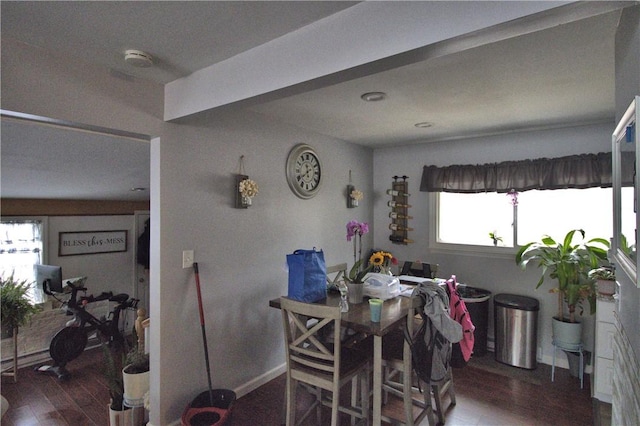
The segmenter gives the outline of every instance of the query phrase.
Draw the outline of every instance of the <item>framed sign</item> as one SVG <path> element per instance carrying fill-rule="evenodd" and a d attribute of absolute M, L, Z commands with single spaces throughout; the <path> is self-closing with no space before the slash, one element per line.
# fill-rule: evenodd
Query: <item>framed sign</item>
<path fill-rule="evenodd" d="M 127 230 L 117 230 L 115 231 L 93 231 L 71 232 L 63 232 L 59 233 L 59 256 L 67 256 L 93 254 L 117 252 L 127 252 Z"/>

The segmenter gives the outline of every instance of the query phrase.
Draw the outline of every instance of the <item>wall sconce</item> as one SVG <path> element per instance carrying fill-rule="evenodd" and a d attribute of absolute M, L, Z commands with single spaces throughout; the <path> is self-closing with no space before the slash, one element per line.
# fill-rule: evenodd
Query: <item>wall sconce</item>
<path fill-rule="evenodd" d="M 244 155 L 240 156 L 239 169 L 239 173 L 235 177 L 235 208 L 248 208 L 252 203 L 252 199 L 258 192 L 258 186 L 256 182 L 252 180 L 245 174 L 244 167 Z"/>
<path fill-rule="evenodd" d="M 362 191 L 356 189 L 352 183 L 351 170 L 349 172 L 349 183 L 347 186 L 347 208 L 353 208 L 358 207 L 359 201 L 363 199 L 363 195 Z"/>

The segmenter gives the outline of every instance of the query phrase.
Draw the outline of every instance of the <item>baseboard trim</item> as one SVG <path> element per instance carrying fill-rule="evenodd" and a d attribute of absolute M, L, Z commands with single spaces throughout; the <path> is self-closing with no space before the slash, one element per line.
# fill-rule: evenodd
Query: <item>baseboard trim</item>
<path fill-rule="evenodd" d="M 239 398 L 258 388 L 286 372 L 286 363 L 283 363 L 275 368 L 238 387 L 234 390 L 236 394 L 237 398 Z"/>

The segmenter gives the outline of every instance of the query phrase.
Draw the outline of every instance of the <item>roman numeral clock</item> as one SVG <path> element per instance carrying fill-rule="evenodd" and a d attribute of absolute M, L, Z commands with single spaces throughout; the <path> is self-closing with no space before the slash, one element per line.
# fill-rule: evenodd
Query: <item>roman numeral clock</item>
<path fill-rule="evenodd" d="M 321 185 L 322 179 L 322 167 L 320 159 L 314 148 L 306 144 L 298 144 L 289 152 L 286 165 L 287 181 L 293 193 L 300 198 L 305 199 L 309 199 L 317 195 Z"/>

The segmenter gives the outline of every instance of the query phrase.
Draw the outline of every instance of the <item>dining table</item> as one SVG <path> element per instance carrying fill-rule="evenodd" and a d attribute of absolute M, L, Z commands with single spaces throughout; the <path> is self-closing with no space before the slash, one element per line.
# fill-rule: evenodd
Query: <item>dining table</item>
<path fill-rule="evenodd" d="M 341 318 L 341 325 L 364 334 L 373 336 L 373 384 L 372 425 L 377 426 L 381 424 L 382 406 L 382 353 L 383 337 L 404 322 L 411 306 L 411 297 L 399 296 L 384 301 L 381 314 L 380 322 L 372 322 L 368 300 L 366 296 L 363 302 L 358 304 L 350 303 L 348 312 L 343 312 Z M 340 295 L 329 291 L 326 298 L 316 302 L 332 306 L 339 306 L 340 300 Z M 280 298 L 269 300 L 269 306 L 280 309 Z"/>

